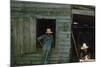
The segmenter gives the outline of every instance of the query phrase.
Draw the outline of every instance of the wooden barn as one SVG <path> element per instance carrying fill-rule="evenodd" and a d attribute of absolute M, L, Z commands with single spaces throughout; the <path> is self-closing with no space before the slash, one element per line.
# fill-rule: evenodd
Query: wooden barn
<path fill-rule="evenodd" d="M 49 57 L 49 64 L 60 63 L 67 63 L 71 62 L 72 57 L 75 61 L 79 59 L 78 54 L 79 56 L 79 50 L 77 53 L 76 51 L 80 49 L 76 49 L 80 47 L 73 45 L 71 41 L 74 40 L 71 37 L 71 31 L 73 20 L 73 14 L 81 14 L 85 15 L 86 13 L 91 16 L 93 15 L 94 17 L 94 10 L 89 10 L 92 8 L 85 7 L 89 9 L 88 11 L 91 11 L 91 13 L 83 12 L 78 13 L 77 11 L 79 10 L 83 11 L 80 9 L 74 8 L 76 9 L 75 11 L 71 4 L 65 4 L 47 3 L 32 2 L 18 1 L 11 1 L 11 63 L 14 65 L 31 65 L 42 64 L 42 53 L 43 53 L 41 45 L 40 46 L 37 40 L 37 37 L 43 34 L 45 34 L 46 29 L 50 27 L 53 32 L 54 40 L 54 44 L 51 48 L 52 50 Z M 74 51 L 75 51 L 75 54 L 71 52 Z M 78 57 L 76 60 L 75 57 Z M 86 8 L 85 10 L 87 10 Z"/>

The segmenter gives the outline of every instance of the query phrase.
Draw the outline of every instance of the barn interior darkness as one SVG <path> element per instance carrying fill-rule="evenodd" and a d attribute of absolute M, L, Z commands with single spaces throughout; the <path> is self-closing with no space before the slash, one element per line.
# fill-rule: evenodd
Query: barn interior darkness
<path fill-rule="evenodd" d="M 90 54 L 90 58 L 93 59 L 95 59 L 95 16 L 82 15 L 74 14 L 73 13 L 73 18 L 72 29 L 72 33 L 74 38 L 72 38 L 72 42 L 71 42 L 73 46 L 72 53 L 74 56 L 72 61 L 77 61 L 79 59 L 80 53 L 80 49 L 83 43 L 84 43 L 88 44 L 86 45 L 90 47 L 89 48 L 88 50 Z M 78 54 L 78 55 L 75 54 L 79 53 Z M 77 59 L 74 58 L 77 57 Z M 75 40 L 75 44 L 74 42 Z M 76 52 L 77 51 L 79 52 Z"/>
<path fill-rule="evenodd" d="M 54 19 L 37 19 L 37 23 L 36 26 L 37 26 L 36 30 L 37 28 L 36 33 L 36 37 L 38 37 L 45 34 L 47 28 L 50 28 L 53 33 L 54 40 L 54 44 L 55 42 L 55 36 L 56 24 L 56 20 Z M 40 44 L 39 44 L 37 40 L 37 43 L 36 48 L 42 48 Z M 54 49 L 55 45 L 55 44 L 52 46 Z"/>

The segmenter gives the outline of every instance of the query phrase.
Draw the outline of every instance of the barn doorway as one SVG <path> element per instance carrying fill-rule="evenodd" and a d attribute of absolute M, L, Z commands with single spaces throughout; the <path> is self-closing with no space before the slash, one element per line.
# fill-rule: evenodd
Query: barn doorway
<path fill-rule="evenodd" d="M 80 51 L 81 51 L 80 48 L 84 42 L 85 43 L 86 43 L 88 47 L 89 45 L 89 52 L 91 56 L 91 59 L 95 59 L 95 16 L 83 15 L 73 14 L 73 18 L 72 29 L 72 41 L 71 39 L 72 47 L 72 57 L 73 57 L 71 61 L 76 62 L 74 61 L 79 61 Z"/>
<path fill-rule="evenodd" d="M 38 37 L 45 34 L 47 28 L 50 28 L 53 33 L 54 41 L 54 45 L 51 47 L 54 48 L 55 46 L 55 36 L 56 32 L 55 34 L 56 30 L 56 19 L 37 19 L 36 24 L 36 48 L 42 48 L 42 47 L 37 40 L 37 36 Z"/>

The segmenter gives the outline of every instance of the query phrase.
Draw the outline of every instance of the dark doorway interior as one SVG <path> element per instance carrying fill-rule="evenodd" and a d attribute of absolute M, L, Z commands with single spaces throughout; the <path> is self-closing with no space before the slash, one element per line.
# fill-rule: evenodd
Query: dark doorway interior
<path fill-rule="evenodd" d="M 51 47 L 54 48 L 55 46 L 55 38 L 56 26 L 56 19 L 37 19 L 36 28 L 36 38 L 44 34 L 45 34 L 47 28 L 51 28 L 51 30 L 53 33 L 54 41 L 54 45 Z M 36 42 L 36 48 L 41 48 L 41 46 L 38 42 L 37 40 Z"/>
<path fill-rule="evenodd" d="M 73 16 L 72 31 L 74 38 L 75 42 L 75 43 L 74 44 L 73 39 L 73 37 L 71 41 L 73 41 L 71 42 L 72 44 L 72 57 L 73 57 L 72 61 L 75 62 L 73 61 L 78 61 L 79 59 L 79 57 L 77 57 L 80 56 L 80 48 L 84 42 L 85 43 L 89 46 L 89 52 L 91 56 L 92 59 L 96 58 L 95 57 L 95 16 L 81 15 L 74 14 Z M 77 48 L 78 54 L 78 56 L 76 55 L 76 49 Z M 75 48 L 75 44 L 76 43 L 76 48 Z M 75 58 L 76 56 L 77 58 L 78 59 Z"/>

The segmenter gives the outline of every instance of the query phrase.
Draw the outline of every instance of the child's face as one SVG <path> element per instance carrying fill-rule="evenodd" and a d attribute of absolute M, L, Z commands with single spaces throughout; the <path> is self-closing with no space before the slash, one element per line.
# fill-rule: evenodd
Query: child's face
<path fill-rule="evenodd" d="M 47 33 L 48 36 L 52 35 L 52 33 Z"/>
<path fill-rule="evenodd" d="M 82 50 L 85 52 L 87 52 L 87 49 Z"/>

